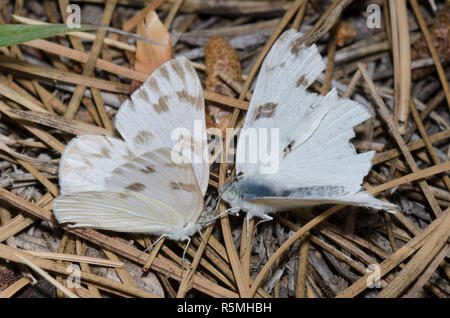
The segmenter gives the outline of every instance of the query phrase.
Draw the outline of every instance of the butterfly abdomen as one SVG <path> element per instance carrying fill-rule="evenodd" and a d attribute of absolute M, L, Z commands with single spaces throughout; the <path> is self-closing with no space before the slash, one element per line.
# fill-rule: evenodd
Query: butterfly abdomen
<path fill-rule="evenodd" d="M 267 197 L 275 197 L 298 198 L 323 198 L 336 197 L 344 195 L 348 192 L 344 186 L 333 185 L 302 187 L 298 187 L 291 189 L 280 190 L 263 184 L 251 181 L 244 181 L 239 188 L 244 200 L 249 200 L 254 198 Z"/>
<path fill-rule="evenodd" d="M 330 185 L 321 186 L 301 187 L 296 188 L 282 191 L 280 197 L 299 198 L 318 198 L 325 197 L 323 198 L 335 197 L 344 195 L 348 191 L 342 186 Z"/>

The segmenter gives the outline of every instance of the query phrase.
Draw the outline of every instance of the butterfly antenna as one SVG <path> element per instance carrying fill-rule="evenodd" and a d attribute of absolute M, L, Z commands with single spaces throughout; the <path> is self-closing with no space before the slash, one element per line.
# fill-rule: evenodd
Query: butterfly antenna
<path fill-rule="evenodd" d="M 216 203 L 215 211 L 217 212 L 219 208 L 219 204 L 220 204 L 222 194 L 219 194 L 218 198 L 217 196 L 217 205 Z"/>
<path fill-rule="evenodd" d="M 213 221 L 220 217 L 223 214 L 227 213 L 231 211 L 234 211 L 231 213 L 235 213 L 239 212 L 239 210 L 235 211 L 236 208 L 231 208 L 222 212 L 217 215 L 216 215 L 207 222 L 209 222 Z M 221 200 L 221 198 L 225 191 L 229 186 L 229 184 L 227 184 L 226 189 L 225 187 L 223 192 L 219 194 L 216 200 L 217 200 L 216 206 L 214 210 L 215 211 L 214 214 L 216 214 L 219 209 L 219 205 Z"/>

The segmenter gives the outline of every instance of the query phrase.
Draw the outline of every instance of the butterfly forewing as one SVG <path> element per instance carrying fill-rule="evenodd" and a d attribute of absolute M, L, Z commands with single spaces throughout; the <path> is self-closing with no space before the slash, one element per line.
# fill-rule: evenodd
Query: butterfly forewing
<path fill-rule="evenodd" d="M 192 222 L 198 219 L 203 207 L 203 196 L 201 192 L 191 164 L 187 163 L 173 163 L 171 156 L 171 149 L 167 148 L 161 148 L 141 155 L 115 169 L 107 179 L 107 183 L 113 188 L 122 189 L 125 191 L 130 191 L 137 192 L 151 198 L 154 198 L 182 214 L 186 223 Z"/>
<path fill-rule="evenodd" d="M 271 140 L 271 135 L 275 133 L 279 134 L 277 149 L 277 153 L 282 153 L 289 144 L 295 140 L 300 143 L 313 133 L 324 116 L 332 105 L 327 102 L 329 98 L 306 92 L 306 88 L 312 83 L 325 67 L 315 45 L 301 50 L 293 49 L 292 43 L 300 38 L 301 34 L 289 29 L 276 42 L 266 57 L 259 74 L 243 127 L 243 131 L 250 129 L 266 129 L 267 140 Z M 243 158 L 237 158 L 236 170 L 250 175 L 258 172 L 259 164 L 254 164 Z M 245 146 L 246 139 L 242 138 L 238 142 L 238 149 L 244 149 L 246 158 L 250 157 L 249 152 L 261 150 Z M 274 132 L 271 128 L 279 130 Z"/>
<path fill-rule="evenodd" d="M 127 232 L 145 232 L 145 225 L 156 224 L 163 226 L 170 231 L 177 228 L 181 228 L 187 224 L 196 222 L 203 210 L 203 199 L 192 168 L 191 164 L 175 164 L 171 158 L 171 149 L 163 148 L 142 155 L 128 161 L 111 172 L 110 176 L 106 178 L 106 186 L 103 191 L 83 192 L 63 195 L 57 198 L 54 205 L 55 215 L 59 222 L 64 223 L 70 222 L 77 226 L 92 227 Z M 149 227 L 146 232 L 151 232 Z"/>
<path fill-rule="evenodd" d="M 250 163 L 245 161 L 249 152 L 259 150 L 254 147 L 242 147 L 247 141 L 243 138 L 239 138 L 238 145 L 236 171 L 243 174 L 235 184 L 241 195 L 241 203 L 248 211 L 250 216 L 262 216 L 266 213 L 293 207 L 330 203 L 338 203 L 371 207 L 393 211 L 394 205 L 374 198 L 369 194 L 361 191 L 361 185 L 364 177 L 369 171 L 374 152 L 358 154 L 349 140 L 355 136 L 353 128 L 369 118 L 370 114 L 364 106 L 347 99 L 339 99 L 334 88 L 325 97 L 307 91 L 308 86 L 314 81 L 324 68 L 321 56 L 316 46 L 298 48 L 292 44 L 303 36 L 292 29 L 284 33 L 274 44 L 263 63 L 244 124 L 243 129 L 259 128 L 278 129 L 278 161 L 278 167 L 271 173 L 263 173 L 260 163 Z M 271 144 L 275 141 L 267 137 L 266 146 Z"/>
<path fill-rule="evenodd" d="M 206 149 L 206 138 L 203 95 L 201 85 L 193 67 L 187 59 L 181 58 L 166 63 L 153 73 L 140 89 L 133 94 L 131 100 L 124 103 L 117 114 L 115 124 L 124 141 L 117 138 L 95 135 L 86 135 L 75 138 L 67 147 L 61 159 L 60 168 L 60 181 L 62 195 L 54 201 L 54 214 L 60 223 L 69 223 L 73 226 L 91 227 L 124 232 L 138 232 L 159 233 L 178 240 L 184 240 L 197 229 L 197 222 L 203 208 L 203 196 L 205 192 L 209 175 L 209 167 L 206 160 L 192 162 L 192 158 L 185 158 L 184 162 L 173 162 L 172 157 L 172 149 L 177 140 L 171 137 L 174 129 L 183 129 L 192 138 L 188 146 L 197 152 Z M 200 127 L 194 127 L 195 121 Z"/>
<path fill-rule="evenodd" d="M 73 139 L 66 147 L 62 156 L 59 168 L 59 181 L 62 194 L 79 192 L 84 191 L 100 191 L 106 189 L 105 179 L 115 168 L 133 158 L 135 155 L 125 143 L 119 139 L 107 136 L 97 135 L 84 135 Z"/>
<path fill-rule="evenodd" d="M 54 203 L 54 208 L 55 216 L 59 223 L 67 223 L 72 227 L 87 227 L 122 232 L 131 232 L 150 233 L 169 234 L 175 228 L 180 228 L 184 226 L 184 220 L 182 215 L 168 206 L 157 200 L 135 192 L 127 191 L 111 191 L 96 191 L 62 195 L 57 198 Z"/>
<path fill-rule="evenodd" d="M 122 106 L 116 116 L 115 125 L 129 147 L 138 155 L 163 147 L 174 147 L 179 141 L 173 133 L 187 131 L 191 138 L 187 147 L 192 153 L 189 159 L 192 165 L 203 195 L 206 191 L 209 175 L 209 167 L 206 160 L 201 160 L 203 153 L 207 148 L 203 92 L 201 84 L 195 71 L 190 62 L 184 58 L 179 58 L 166 63 L 156 70 L 145 82 L 139 90 L 132 94 L 131 100 Z M 196 132 L 194 128 L 196 124 L 198 126 Z"/>

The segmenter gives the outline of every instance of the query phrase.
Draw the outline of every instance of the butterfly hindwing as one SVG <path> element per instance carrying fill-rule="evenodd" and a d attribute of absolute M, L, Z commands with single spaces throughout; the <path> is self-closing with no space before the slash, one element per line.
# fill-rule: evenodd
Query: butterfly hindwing
<path fill-rule="evenodd" d="M 55 217 L 62 223 L 75 223 L 74 226 L 93 227 L 102 229 L 126 232 L 155 232 L 154 228 L 158 228 L 159 233 L 170 236 L 176 231 L 187 225 L 192 225 L 196 223 L 203 209 L 203 202 L 199 187 L 191 165 L 186 163 L 176 164 L 171 160 L 171 150 L 167 148 L 162 148 L 144 154 L 126 162 L 109 173 L 105 180 L 106 186 L 102 191 L 86 191 L 74 193 L 68 193 L 57 198 L 54 204 Z"/>
<path fill-rule="evenodd" d="M 59 167 L 59 181 L 62 194 L 83 191 L 100 191 L 105 189 L 105 179 L 115 168 L 133 158 L 134 154 L 124 142 L 119 139 L 107 136 L 99 135 L 83 135 L 75 138 L 67 145 L 63 153 Z"/>
<path fill-rule="evenodd" d="M 129 191 L 91 191 L 60 195 L 54 202 L 54 207 L 55 217 L 59 223 L 68 223 L 70 227 L 87 227 L 122 232 L 153 233 L 158 232 L 162 234 L 168 230 L 177 227 L 181 228 L 184 224 L 183 216 L 171 208 L 159 201 L 138 193 Z"/>
<path fill-rule="evenodd" d="M 203 196 L 201 192 L 191 164 L 187 163 L 174 163 L 171 157 L 171 149 L 167 148 L 161 148 L 141 155 L 115 169 L 106 180 L 109 186 L 113 189 L 120 189 L 124 191 L 131 191 L 140 193 L 148 197 L 156 199 L 161 202 L 182 214 L 186 223 L 192 222 L 197 220 L 203 208 Z"/>
<path fill-rule="evenodd" d="M 61 195 L 54 202 L 54 213 L 59 222 L 78 227 L 90 227 L 125 232 L 136 232 L 159 233 L 178 240 L 186 239 L 199 228 L 198 221 L 203 209 L 203 196 L 206 191 L 209 175 L 208 160 L 194 161 L 192 157 L 180 163 L 172 161 L 172 150 L 174 145 L 179 141 L 172 136 L 173 131 L 180 128 L 192 139 L 183 139 L 186 146 L 197 153 L 206 149 L 206 136 L 203 91 L 197 75 L 190 62 L 184 58 L 179 58 L 167 62 L 155 71 L 131 97 L 131 101 L 124 102 L 117 114 L 115 125 L 124 140 L 100 135 L 85 135 L 74 138 L 65 149 L 60 164 L 60 175 Z"/>

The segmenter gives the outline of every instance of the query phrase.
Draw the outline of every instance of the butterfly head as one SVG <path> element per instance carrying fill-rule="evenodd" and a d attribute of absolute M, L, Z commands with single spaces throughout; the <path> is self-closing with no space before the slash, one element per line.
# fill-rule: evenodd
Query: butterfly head
<path fill-rule="evenodd" d="M 235 207 L 239 206 L 239 202 L 243 199 L 243 194 L 240 187 L 238 179 L 228 184 L 226 184 L 219 189 L 219 192 L 223 200 L 228 203 L 231 207 Z"/>

